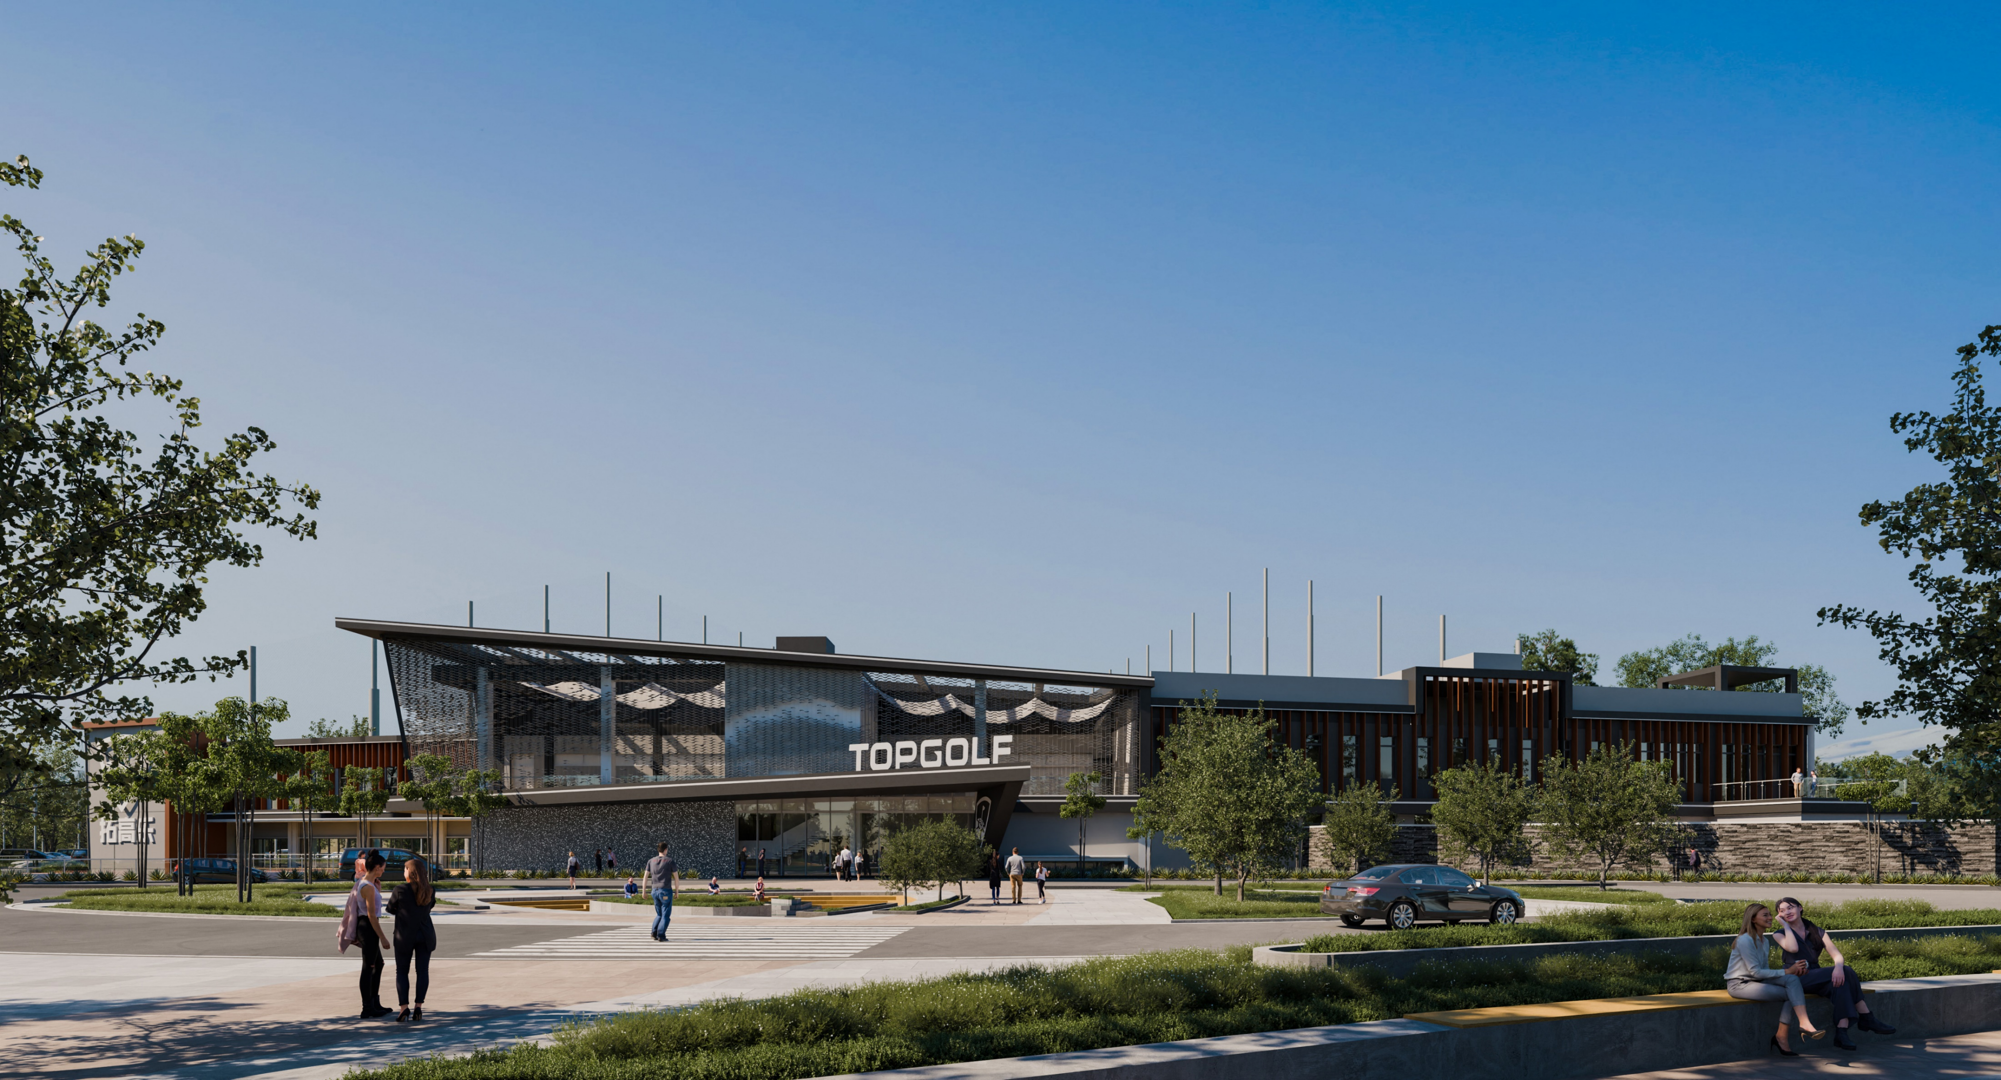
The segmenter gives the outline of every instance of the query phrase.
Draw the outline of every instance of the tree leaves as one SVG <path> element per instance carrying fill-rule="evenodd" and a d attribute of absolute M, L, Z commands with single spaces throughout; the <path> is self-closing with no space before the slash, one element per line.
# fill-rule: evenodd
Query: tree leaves
<path fill-rule="evenodd" d="M 145 245 L 135 237 L 105 239 L 68 278 L 41 252 L 41 238 L 12 215 L 0 215 L 0 229 L 13 236 L 26 270 L 14 286 L 0 291 L 0 565 L 0 776 L 33 770 L 37 746 L 73 739 L 75 721 L 140 718 L 152 710 L 147 697 L 116 692 L 124 683 L 177 683 L 226 675 L 247 664 L 244 654 L 195 659 L 154 654 L 206 609 L 203 587 L 216 564 L 249 567 L 262 562 L 263 550 L 245 536 L 244 527 L 267 527 L 302 540 L 316 535 L 316 524 L 298 511 L 317 507 L 317 491 L 252 471 L 252 459 L 276 447 L 266 432 L 253 426 L 204 451 L 190 436 L 201 423 L 200 404 L 176 379 L 127 366 L 160 341 L 165 325 L 141 313 L 122 329 L 108 329 L 85 316 L 89 309 L 109 306 L 113 279 L 132 270 Z M 169 431 L 147 438 L 115 425 L 102 409 L 146 399 L 165 406 Z M 0 167 L 0 183 L 36 188 L 43 176 L 22 157 Z"/>

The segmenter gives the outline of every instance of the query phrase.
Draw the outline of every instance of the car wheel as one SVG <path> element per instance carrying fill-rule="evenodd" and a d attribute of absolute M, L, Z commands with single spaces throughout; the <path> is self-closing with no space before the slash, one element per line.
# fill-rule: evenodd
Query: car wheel
<path fill-rule="evenodd" d="M 1411 928 L 1417 920 L 1417 912 L 1414 906 L 1407 900 L 1399 900 L 1392 904 L 1387 913 L 1386 922 L 1394 930 L 1406 930 Z"/>
<path fill-rule="evenodd" d="M 1344 926 L 1351 928 L 1358 928 L 1363 925 L 1363 919 L 1357 916 L 1350 914 L 1344 914 L 1340 916 L 1340 920 Z"/>
<path fill-rule="evenodd" d="M 1490 915 L 1490 922 L 1495 925 L 1513 925 L 1519 917 L 1520 913 L 1515 902 L 1511 900 L 1500 900 L 1493 905 Z"/>

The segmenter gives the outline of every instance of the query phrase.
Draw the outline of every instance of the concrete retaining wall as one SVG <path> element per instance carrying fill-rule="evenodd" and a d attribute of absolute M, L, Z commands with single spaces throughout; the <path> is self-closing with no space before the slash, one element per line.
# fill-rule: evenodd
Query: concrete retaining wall
<path fill-rule="evenodd" d="M 1776 1026 L 1778 1003 L 1736 1002 L 1721 1006 L 1589 1016 L 1460 1030 L 1406 1019 L 829 1077 L 825 1080 L 999 1080 L 1022 1077 L 1061 1077 L 1070 1080 L 1233 1080 L 1251 1074 L 1262 1080 L 1317 1080 L 1327 1076 L 1451 1077 L 1455 1080 L 1565 1080 L 1700 1066 L 1769 1056 L 1767 1042 Z M 2001 1011 L 2001 976 L 1975 975 L 1868 983 L 1870 1007 L 1899 1031 L 1898 1042 L 1992 1030 Z M 1817 1026 L 1830 1025 L 1828 1002 L 1811 997 L 1810 1007 Z M 1838 1053 L 1823 1044 L 1800 1040 L 1795 1047 L 1820 1058 Z M 1861 1033 L 1864 1060 L 1874 1036 Z"/>
<path fill-rule="evenodd" d="M 1679 956 L 1700 956 L 1706 950 L 1728 951 L 1736 935 L 1705 936 L 1477 946 L 1429 949 L 1381 950 L 1330 953 L 1304 953 L 1298 945 L 1262 946 L 1253 950 L 1253 962 L 1273 966 L 1326 967 L 1369 965 L 1395 977 L 1408 977 L 1422 963 L 1528 963 L 1554 954 L 1591 956 L 1652 953 Z M 1970 934 L 2001 934 L 2001 925 L 1904 928 L 1833 932 L 1837 945 L 1854 937 L 1901 939 Z"/>

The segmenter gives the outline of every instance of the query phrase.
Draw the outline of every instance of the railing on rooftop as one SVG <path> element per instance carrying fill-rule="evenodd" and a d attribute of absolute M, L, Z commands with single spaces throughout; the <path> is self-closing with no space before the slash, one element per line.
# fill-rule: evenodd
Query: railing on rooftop
<path fill-rule="evenodd" d="M 1717 802 L 1807 799 L 1823 799 L 1872 800 L 1888 796 L 1905 797 L 1909 788 L 1907 780 L 1832 779 L 1803 779 L 1796 784 L 1790 777 L 1768 780 L 1727 782 L 1711 785 Z"/>

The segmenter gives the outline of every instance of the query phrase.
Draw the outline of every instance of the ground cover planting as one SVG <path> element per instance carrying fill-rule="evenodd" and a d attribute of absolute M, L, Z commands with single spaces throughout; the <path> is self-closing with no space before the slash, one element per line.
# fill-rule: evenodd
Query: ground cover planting
<path fill-rule="evenodd" d="M 1166 909 L 1173 919 L 1282 918 L 1319 918 L 1319 890 L 1247 889 L 1241 902 L 1237 900 L 1233 889 L 1218 897 L 1207 887 L 1170 887 L 1156 897 L 1149 897 L 1149 901 Z"/>
<path fill-rule="evenodd" d="M 173 884 L 139 889 L 135 887 L 68 891 L 62 895 L 72 909 L 204 914 L 281 915 L 308 917 L 341 917 L 342 907 L 303 900 L 303 894 L 338 892 L 338 887 L 275 883 L 255 886 L 253 901 L 247 904 L 237 902 L 234 884 L 196 885 L 192 896 L 176 896 Z"/>
<path fill-rule="evenodd" d="M 1356 934 L 1321 934 L 1308 939 L 1301 948 L 1308 952 L 1340 952 L 1694 936 L 1737 934 L 1746 902 L 1721 901 L 1689 904 L 1655 903 L 1624 905 L 1603 911 L 1568 912 L 1506 926 L 1479 924 L 1416 927 L 1411 930 Z M 1910 927 L 2001 925 L 2001 909 L 1940 910 L 1920 900 L 1859 900 L 1839 905 L 1813 905 L 1808 916 L 1829 931 Z"/>
<path fill-rule="evenodd" d="M 1721 988 L 1726 951 L 1721 945 L 1698 958 L 1660 956 L 1550 957 L 1526 964 L 1470 963 L 1430 966 L 1406 979 L 1391 979 L 1370 968 L 1303 969 L 1255 966 L 1242 946 L 1222 955 L 1196 950 L 1097 960 L 1051 969 L 1027 966 L 997 972 L 809 991 L 763 1000 L 723 1000 L 671 1012 L 629 1013 L 564 1027 L 549 1046 L 529 1045 L 405 1063 L 351 1076 L 380 1080 L 638 1080 L 664 1076 L 725 1080 L 776 1080 L 1396 1018 L 1408 1013 Z M 1855 942 L 1850 959 L 1864 980 L 1984 972 L 2001 965 L 2001 935 L 1900 942 Z"/>

